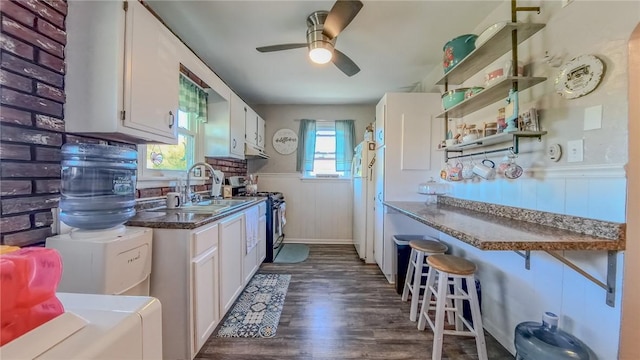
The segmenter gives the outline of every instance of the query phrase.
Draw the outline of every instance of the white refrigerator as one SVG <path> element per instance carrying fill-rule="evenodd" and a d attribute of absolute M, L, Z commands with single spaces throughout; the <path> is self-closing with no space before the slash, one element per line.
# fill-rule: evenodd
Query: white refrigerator
<path fill-rule="evenodd" d="M 353 242 L 359 257 L 367 263 L 375 263 L 374 254 L 374 192 L 375 188 L 374 184 L 375 142 L 369 141 L 364 141 L 359 144 L 355 148 L 352 166 L 353 200 Z"/>

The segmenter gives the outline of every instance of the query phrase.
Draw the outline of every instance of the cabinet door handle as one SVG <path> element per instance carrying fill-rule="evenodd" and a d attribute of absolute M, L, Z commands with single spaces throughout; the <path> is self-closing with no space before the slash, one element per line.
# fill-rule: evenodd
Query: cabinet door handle
<path fill-rule="evenodd" d="M 381 198 L 382 194 L 380 191 L 377 196 L 379 202 L 383 201 L 382 200 Z"/>
<path fill-rule="evenodd" d="M 379 131 L 378 133 L 378 137 L 381 142 L 382 140 L 382 131 Z"/>
<path fill-rule="evenodd" d="M 232 139 L 232 148 L 235 149 L 237 144 L 236 139 Z"/>
<path fill-rule="evenodd" d="M 175 117 L 173 113 L 171 112 L 173 111 L 169 111 L 169 114 L 171 118 L 171 123 L 170 121 L 169 128 L 171 129 L 175 123 Z"/>

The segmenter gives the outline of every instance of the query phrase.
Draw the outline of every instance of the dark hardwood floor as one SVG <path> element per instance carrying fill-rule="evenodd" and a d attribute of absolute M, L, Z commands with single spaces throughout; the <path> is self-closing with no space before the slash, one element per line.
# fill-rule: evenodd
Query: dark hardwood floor
<path fill-rule="evenodd" d="M 431 359 L 432 339 L 432 330 L 418 331 L 417 323 L 409 321 L 409 302 L 402 302 L 394 287 L 387 282 L 377 265 L 368 265 L 359 260 L 352 245 L 311 245 L 309 257 L 305 262 L 294 264 L 263 264 L 259 271 L 263 273 L 280 273 L 292 275 L 279 325 L 275 338 L 216 338 L 217 329 L 198 354 L 195 359 L 280 359 L 388 359 Z M 475 340 L 469 337 L 445 336 L 444 340 L 443 359 L 477 359 Z M 489 359 L 513 359 L 510 353 L 485 331 Z"/>

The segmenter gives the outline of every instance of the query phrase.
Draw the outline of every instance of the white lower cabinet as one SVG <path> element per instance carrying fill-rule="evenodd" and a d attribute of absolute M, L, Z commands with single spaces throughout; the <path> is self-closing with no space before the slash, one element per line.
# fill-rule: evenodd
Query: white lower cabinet
<path fill-rule="evenodd" d="M 212 223 L 193 230 L 163 229 L 153 229 L 153 254 L 150 295 L 159 299 L 162 305 L 163 359 L 193 359 L 206 340 L 210 336 L 221 319 L 218 303 L 219 295 L 218 281 L 219 277 L 218 257 L 219 235 L 219 223 Z"/>
<path fill-rule="evenodd" d="M 243 250 L 244 256 L 244 270 L 243 268 L 244 283 L 248 283 L 259 267 L 258 258 L 258 206 L 254 206 L 245 212 L 245 219 L 246 237 L 245 246 Z"/>
<path fill-rule="evenodd" d="M 266 232 L 265 213 L 266 204 L 263 202 L 246 210 L 192 230 L 172 229 L 153 229 L 153 254 L 150 295 L 159 299 L 162 306 L 163 360 L 192 360 L 208 339 L 258 268 L 265 255 Z M 246 253 L 249 232 L 253 237 L 251 241 L 256 244 L 250 252 Z"/>
<path fill-rule="evenodd" d="M 193 305 L 194 331 L 194 338 L 195 352 L 201 348 L 212 333 L 219 321 L 218 288 L 218 277 L 212 275 L 217 274 L 218 264 L 218 251 L 217 247 L 212 247 L 203 254 L 192 260 L 193 292 L 192 307 Z"/>
<path fill-rule="evenodd" d="M 220 260 L 220 312 L 222 316 L 229 310 L 235 300 L 242 290 L 244 285 L 243 268 L 243 262 L 244 256 L 243 252 L 245 239 L 244 213 L 239 213 L 221 221 L 219 230 L 220 236 L 219 252 Z"/>

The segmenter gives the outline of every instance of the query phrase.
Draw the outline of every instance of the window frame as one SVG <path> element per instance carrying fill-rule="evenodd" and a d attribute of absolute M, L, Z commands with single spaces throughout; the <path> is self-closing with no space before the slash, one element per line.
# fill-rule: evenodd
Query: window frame
<path fill-rule="evenodd" d="M 153 144 L 141 144 L 137 146 L 138 152 L 137 189 L 171 186 L 175 186 L 177 181 L 181 179 L 186 179 L 188 168 L 196 163 L 205 161 L 204 150 L 204 129 L 205 123 L 199 121 L 189 115 L 190 128 L 195 130 L 191 130 L 180 127 L 177 128 L 178 135 L 185 134 L 194 136 L 194 142 L 193 163 L 187 165 L 187 169 L 179 170 L 147 169 L 147 163 L 149 159 L 147 156 L 147 149 Z M 201 171 L 201 177 L 191 176 L 192 185 L 200 185 L 204 184 L 207 178 L 205 175 L 206 171 Z M 202 87 L 191 80 L 190 77 L 182 75 L 188 80 L 202 89 Z M 180 112 L 185 113 L 176 108 L 176 115 Z"/>
<path fill-rule="evenodd" d="M 335 171 L 331 173 L 315 173 L 316 168 L 315 163 L 319 160 L 316 156 L 318 153 L 318 133 L 321 132 L 332 131 L 334 135 L 330 136 L 322 135 L 319 137 L 329 137 L 333 139 L 334 148 L 333 149 L 333 165 L 335 170 L 336 157 L 335 140 L 336 136 L 335 121 L 331 120 L 316 120 L 316 129 L 315 133 L 316 139 L 316 150 L 314 153 L 314 171 L 303 171 L 302 178 L 305 179 L 332 180 L 341 179 L 351 179 L 352 176 L 351 171 L 337 172 Z M 325 154 L 332 154 L 330 153 L 322 152 Z"/>

